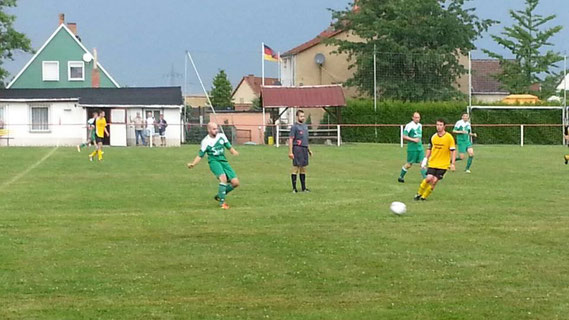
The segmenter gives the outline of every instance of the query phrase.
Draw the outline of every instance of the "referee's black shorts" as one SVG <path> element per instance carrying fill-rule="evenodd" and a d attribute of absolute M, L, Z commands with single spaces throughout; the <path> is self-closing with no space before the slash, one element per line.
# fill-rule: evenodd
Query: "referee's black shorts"
<path fill-rule="evenodd" d="M 309 162 L 309 158 L 308 147 L 297 146 L 293 146 L 293 156 L 294 154 L 293 165 L 295 167 L 304 167 L 308 166 Z"/>
<path fill-rule="evenodd" d="M 447 170 L 444 169 L 432 168 L 429 167 L 427 170 L 427 175 L 431 175 L 435 176 L 438 180 L 442 180 Z"/>
<path fill-rule="evenodd" d="M 102 137 L 96 136 L 96 143 L 103 143 L 104 141 L 104 137 Z"/>

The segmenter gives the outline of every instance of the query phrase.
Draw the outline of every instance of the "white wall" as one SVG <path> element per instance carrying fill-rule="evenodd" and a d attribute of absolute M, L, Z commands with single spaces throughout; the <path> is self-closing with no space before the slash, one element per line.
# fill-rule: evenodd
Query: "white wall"
<path fill-rule="evenodd" d="M 293 56 L 289 56 L 282 59 L 281 68 L 281 82 L 282 86 L 286 86 L 286 87 L 295 85 L 294 81 L 295 77 L 295 55 L 291 55 Z"/>
<path fill-rule="evenodd" d="M 15 138 L 10 140 L 10 146 L 74 146 L 86 141 L 87 133 L 86 125 L 87 117 L 87 109 L 74 102 L 61 102 L 41 103 L 49 105 L 49 132 L 31 132 L 31 112 L 30 103 L 24 102 L 11 102 L 5 104 L 4 114 L 5 122 L 5 129 L 9 130 L 9 136 Z M 167 109 L 160 106 L 148 108 L 154 110 L 162 110 L 169 125 L 166 131 L 167 146 L 180 146 L 182 137 L 182 127 L 180 117 L 181 110 L 177 107 Z M 127 123 L 127 141 L 128 145 L 135 145 L 135 140 L 134 127 Z M 127 109 L 127 121 L 136 116 L 136 112 L 142 112 L 148 110 L 141 107 Z M 0 146 L 6 145 L 5 140 L 0 140 Z M 159 144 L 159 138 L 154 141 Z"/>
<path fill-rule="evenodd" d="M 141 108 L 143 107 L 129 108 L 127 111 L 127 122 L 136 117 L 136 113 L 139 112 L 144 120 L 148 111 L 158 110 L 165 115 L 164 117 L 168 124 L 166 131 L 166 140 L 167 146 L 181 146 L 182 134 L 181 112 L 181 108 L 164 108 L 151 106 L 153 107 Z M 136 146 L 135 132 L 134 125 L 128 124 L 127 131 L 127 146 Z M 154 138 L 154 144 L 160 144 L 160 138 Z M 155 118 L 157 122 L 160 118 Z"/>
<path fill-rule="evenodd" d="M 49 132 L 31 132 L 31 112 L 30 103 L 18 102 L 16 103 L 8 103 L 5 107 L 5 128 L 9 130 L 9 136 L 15 138 L 9 141 L 11 146 L 56 146 L 54 145 L 66 146 L 77 145 L 86 139 L 86 110 L 73 102 L 61 102 L 41 103 L 49 106 L 48 116 L 49 128 Z"/>

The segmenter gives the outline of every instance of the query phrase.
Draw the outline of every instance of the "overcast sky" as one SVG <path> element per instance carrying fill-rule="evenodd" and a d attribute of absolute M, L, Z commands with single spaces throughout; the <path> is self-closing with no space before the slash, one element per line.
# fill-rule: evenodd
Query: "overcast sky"
<path fill-rule="evenodd" d="M 130 0 L 18 0 L 18 8 L 10 9 L 10 13 L 17 16 L 15 27 L 30 38 L 34 49 L 38 50 L 57 27 L 59 13 L 65 13 L 67 22 L 77 22 L 78 32 L 87 48 L 97 48 L 100 61 L 103 65 L 122 86 L 167 86 L 171 84 L 183 86 L 185 51 L 190 50 L 208 90 L 212 79 L 219 69 L 225 69 L 234 85 L 246 74 L 261 74 L 260 46 L 263 41 L 277 51 L 284 52 L 312 38 L 329 26 L 332 17 L 327 8 L 342 9 L 349 5 L 349 0 L 291 0 L 284 2 L 253 0 L 174 0 L 152 1 Z M 472 0 L 467 5 L 476 8 L 480 17 L 499 20 L 508 25 L 511 21 L 508 15 L 508 8 L 523 8 L 524 0 Z M 553 22 L 564 26 L 564 30 L 555 38 L 556 50 L 563 52 L 568 49 L 569 29 L 569 10 L 559 10 L 567 7 L 567 0 L 542 0 L 538 13 L 559 15 Z M 28 62 L 32 55 L 17 53 L 13 62 L 7 61 L 4 65 L 13 76 Z M 190 66 L 188 72 L 188 88 L 190 93 L 201 93 L 201 88 Z M 478 47 L 501 51 L 486 34 L 483 39 L 476 43 Z M 277 76 L 277 63 L 266 62 L 266 76 Z M 491 34 L 499 33 L 502 26 L 492 27 Z M 483 57 L 481 53 L 475 52 L 474 57 Z M 174 69 L 174 77 L 169 76 Z"/>

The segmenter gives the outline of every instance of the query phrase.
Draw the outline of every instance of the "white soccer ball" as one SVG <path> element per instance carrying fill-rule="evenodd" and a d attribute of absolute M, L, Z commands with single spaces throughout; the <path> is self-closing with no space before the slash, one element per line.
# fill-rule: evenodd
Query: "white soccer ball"
<path fill-rule="evenodd" d="M 396 202 L 392 202 L 390 206 L 390 209 L 394 214 L 401 215 L 405 213 L 407 209 L 405 204 L 404 203 L 395 201 Z"/>

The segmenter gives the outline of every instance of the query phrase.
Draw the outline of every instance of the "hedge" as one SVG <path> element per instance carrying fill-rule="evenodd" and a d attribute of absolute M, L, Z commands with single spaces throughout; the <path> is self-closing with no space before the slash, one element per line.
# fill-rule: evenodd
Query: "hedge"
<path fill-rule="evenodd" d="M 427 141 L 428 137 L 435 133 L 435 128 L 428 125 L 433 125 L 438 118 L 444 118 L 450 126 L 460 119 L 462 114 L 466 110 L 467 104 L 461 101 L 441 102 L 424 102 L 416 103 L 397 101 L 383 101 L 378 103 L 377 112 L 374 112 L 373 100 L 349 100 L 347 107 L 342 110 L 342 124 L 392 124 L 403 125 L 411 121 L 412 114 L 416 111 L 421 113 L 421 122 L 424 126 L 423 133 L 423 140 Z M 520 144 L 520 127 L 476 127 L 477 124 L 561 124 L 561 110 L 487 110 L 475 109 L 472 114 L 473 131 L 479 135 L 475 142 L 481 144 Z M 342 138 L 344 142 L 359 142 L 400 143 L 400 127 L 342 127 Z M 525 144 L 561 144 L 561 127 L 526 127 L 524 136 Z M 322 123 L 329 122 L 326 116 Z"/>

